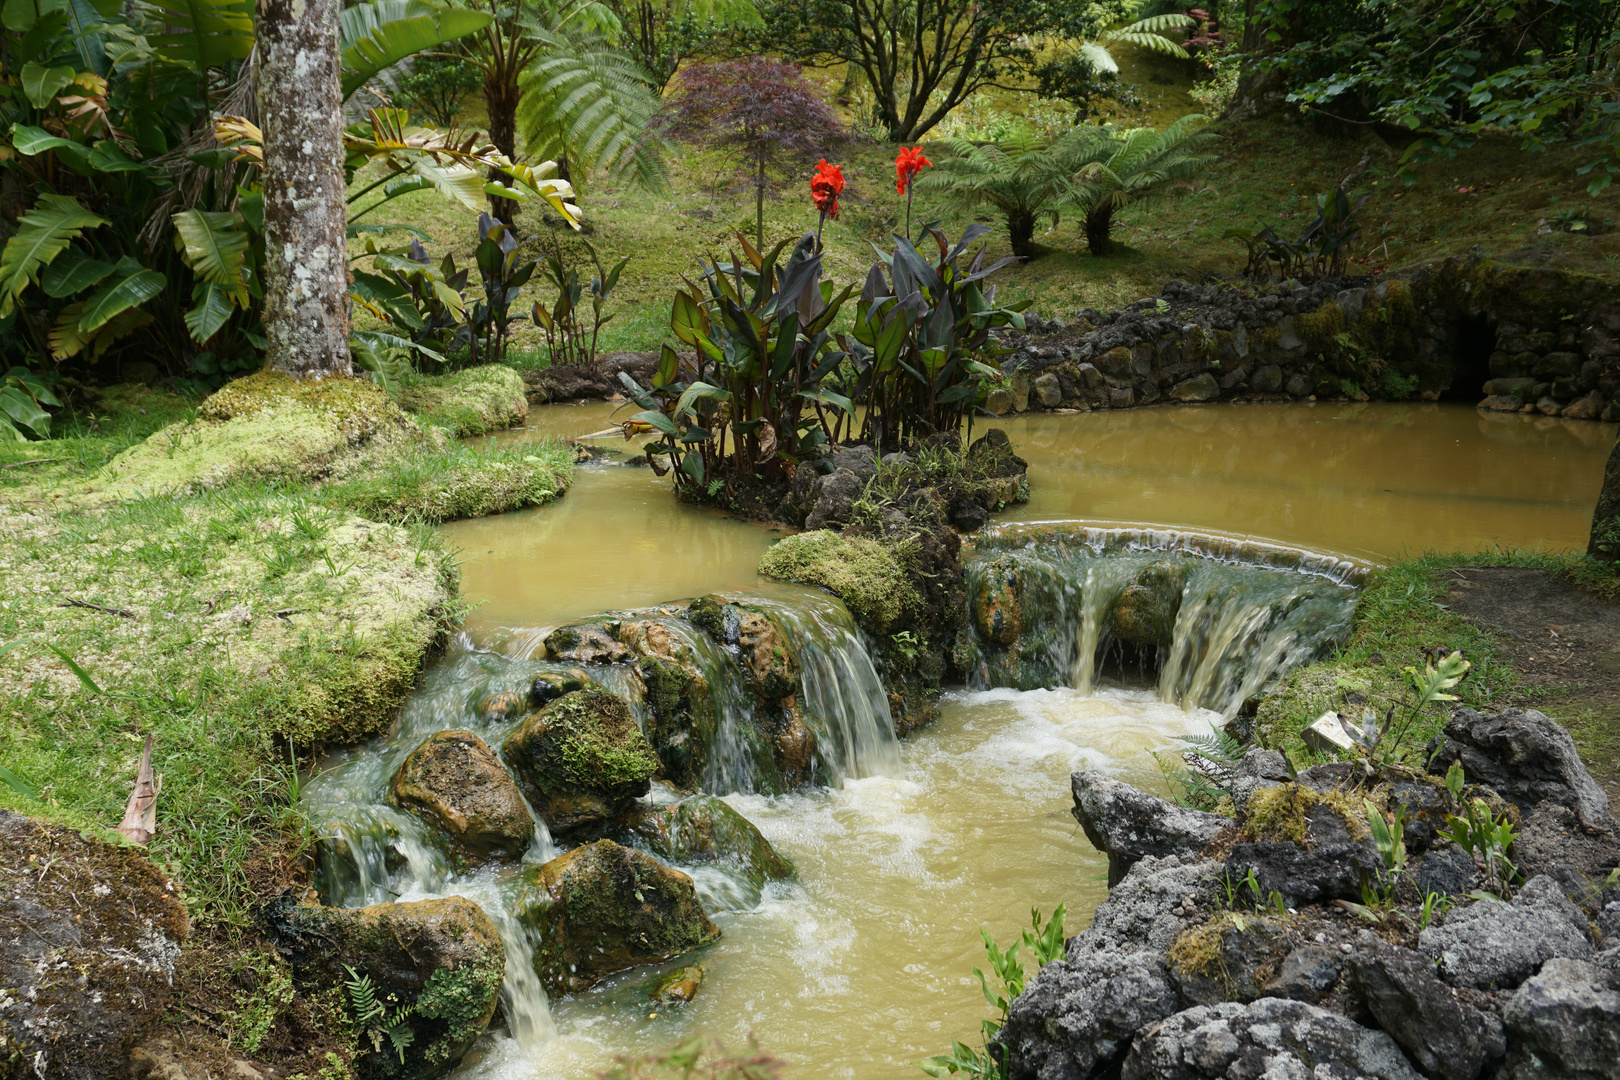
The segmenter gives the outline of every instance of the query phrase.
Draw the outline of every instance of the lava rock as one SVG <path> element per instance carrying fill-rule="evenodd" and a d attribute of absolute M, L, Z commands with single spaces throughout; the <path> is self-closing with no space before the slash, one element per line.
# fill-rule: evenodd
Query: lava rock
<path fill-rule="evenodd" d="M 865 480 L 854 472 L 846 470 L 839 470 L 816 480 L 813 487 L 813 501 L 805 519 L 805 529 L 810 530 L 825 528 L 831 525 L 845 525 L 851 521 L 855 501 L 860 498 L 865 486 Z"/>
<path fill-rule="evenodd" d="M 503 745 L 504 757 L 510 762 L 525 795 L 555 835 L 618 815 L 650 790 L 650 779 L 659 770 L 659 761 L 623 700 L 602 691 L 584 690 L 572 692 L 527 717 Z"/>
<path fill-rule="evenodd" d="M 1617 1080 L 1620 1076 L 1620 973 L 1576 960 L 1557 958 L 1548 961 L 1539 974 L 1526 981 L 1508 1003 L 1502 1015 L 1510 1038 L 1504 1080 Z"/>
<path fill-rule="evenodd" d="M 1251 388 L 1261 394 L 1274 394 L 1280 391 L 1283 385 L 1283 377 L 1281 368 L 1274 364 L 1267 364 L 1257 368 L 1249 380 Z"/>
<path fill-rule="evenodd" d="M 465 862 L 472 864 L 521 858 L 534 837 L 534 823 L 514 781 L 491 749 L 476 734 L 461 729 L 436 733 L 411 752 L 392 777 L 390 799 L 395 805 L 417 812 L 446 832 Z"/>
<path fill-rule="evenodd" d="M 1479 877 L 1478 869 L 1469 853 L 1454 844 L 1446 844 L 1411 859 L 1408 868 L 1411 880 L 1420 894 L 1438 893 L 1443 896 L 1462 896 L 1474 891 Z"/>
<path fill-rule="evenodd" d="M 1044 408 L 1057 408 L 1062 404 L 1063 396 L 1061 381 L 1055 373 L 1048 372 L 1034 378 L 1032 385 L 1032 390 L 1039 405 Z"/>
<path fill-rule="evenodd" d="M 1222 868 L 1218 862 L 1185 860 L 1173 855 L 1163 858 L 1148 857 L 1134 864 L 1121 882 L 1110 888 L 1107 899 L 1096 908 L 1090 926 L 1067 942 L 1067 955 L 1071 960 L 1093 953 L 1165 952 L 1189 924 L 1201 917 L 1200 912 L 1214 907 Z"/>
<path fill-rule="evenodd" d="M 1447 914 L 1439 925 L 1432 925 L 1419 934 L 1419 950 L 1438 963 L 1441 977 L 1451 984 L 1485 990 L 1513 988 L 1536 973 L 1548 960 L 1559 957 L 1588 961 L 1594 955 L 1583 915 L 1550 877 L 1542 876 L 1528 881 L 1511 903 L 1496 899 L 1481 899 Z"/>
<path fill-rule="evenodd" d="M 1211 921 L 1185 930 L 1168 952 L 1167 966 L 1172 982 L 1186 1005 L 1203 1005 L 1226 1001 L 1250 1002 L 1269 993 L 1266 984 L 1286 952 L 1286 929 L 1278 919 L 1244 914 L 1234 919 L 1231 913 L 1218 913 Z"/>
<path fill-rule="evenodd" d="M 1549 800 L 1540 804 L 1523 817 L 1514 840 L 1512 857 L 1520 873 L 1528 877 L 1545 874 L 1556 880 L 1567 896 L 1583 898 L 1588 905 L 1602 892 L 1605 880 L 1612 869 L 1620 864 L 1620 839 L 1614 834 L 1583 828 L 1574 810 Z"/>
<path fill-rule="evenodd" d="M 1389 1034 L 1364 1028 L 1345 1017 L 1306 1003 L 1275 998 L 1263 998 L 1248 1004 L 1226 1003 L 1196 1007 L 1177 1014 L 1138 1037 L 1123 1065 L 1121 1080 L 1212 1080 L 1229 1077 L 1264 1077 L 1268 1080 L 1352 1080 L 1369 1077 L 1379 1080 L 1420 1080 L 1418 1075 Z"/>
<path fill-rule="evenodd" d="M 524 870 L 511 911 L 537 943 L 534 953 L 535 971 L 551 994 L 582 991 L 614 972 L 645 964 L 662 963 L 717 939 L 721 934 L 700 907 L 691 877 L 663 865 L 650 855 L 604 839 L 574 849 L 540 866 Z"/>
<path fill-rule="evenodd" d="M 1318 1003 L 1338 985 L 1342 970 L 1342 955 L 1336 949 L 1323 945 L 1306 945 L 1295 949 L 1286 956 L 1275 978 L 1266 987 L 1266 996 L 1285 998 L 1314 1004 Z"/>
<path fill-rule="evenodd" d="M 1089 1080 L 1125 1054 L 1138 1030 L 1177 1013 L 1181 1006 L 1161 958 L 1153 953 L 1098 952 L 1045 964 L 1013 1003 L 997 1042 L 1006 1050 L 1009 1080 Z"/>
<path fill-rule="evenodd" d="M 968 457 L 989 475 L 1003 478 L 1021 476 L 1027 473 L 1028 463 L 1015 453 L 1011 442 L 1003 429 L 990 427 L 980 438 L 973 441 L 968 450 Z"/>
<path fill-rule="evenodd" d="M 1278 891 L 1290 908 L 1335 899 L 1361 900 L 1363 880 L 1376 881 L 1384 869 L 1380 855 L 1363 845 L 1354 843 L 1325 844 L 1306 850 L 1291 842 L 1274 843 L 1244 843 L 1234 846 L 1225 863 L 1226 872 L 1234 882 L 1246 880 L 1252 870 L 1263 896 Z"/>
<path fill-rule="evenodd" d="M 140 849 L 110 843 L 0 809 L 0 988 L 0 1075 L 17 1078 L 43 1076 L 88 1080 L 123 1075 L 126 1049 L 169 1004 L 175 972 L 189 928 L 185 909 L 173 886 Z"/>
<path fill-rule="evenodd" d="M 1501 1056 L 1505 1048 L 1500 1020 L 1460 1002 L 1452 988 L 1436 976 L 1433 961 L 1417 952 L 1389 944 L 1370 933 L 1362 932 L 1347 963 L 1363 1002 L 1380 1027 L 1404 1047 L 1421 1070 L 1438 1080 L 1476 1080 L 1488 1061 Z"/>
<path fill-rule="evenodd" d="M 1230 818 L 1178 806 L 1113 779 L 1100 771 L 1090 770 L 1072 773 L 1073 814 L 1094 846 L 1109 856 L 1109 885 L 1120 882 L 1134 862 L 1148 856 L 1195 855 L 1234 821 Z"/>
<path fill-rule="evenodd" d="M 1428 746 L 1429 771 L 1442 776 L 1453 762 L 1460 762 L 1470 783 L 1486 786 L 1525 810 L 1548 799 L 1573 809 L 1587 825 L 1615 833 L 1620 827 L 1611 815 L 1607 795 L 1587 772 L 1567 731 L 1543 714 L 1533 710 L 1510 709 L 1489 717 L 1466 708 L 1458 708 L 1440 735 Z"/>
<path fill-rule="evenodd" d="M 1250 800 L 1257 791 L 1280 786 L 1292 780 L 1286 759 L 1280 751 L 1252 747 L 1246 751 L 1243 757 L 1233 771 L 1229 786 L 1234 805 L 1241 814 L 1246 809 Z"/>
<path fill-rule="evenodd" d="M 1296 373 L 1288 379 L 1284 390 L 1289 396 L 1297 398 L 1304 397 L 1310 394 L 1314 387 L 1312 379 L 1304 373 Z"/>
<path fill-rule="evenodd" d="M 271 902 L 264 918 L 267 935 L 293 967 L 295 980 L 307 987 L 336 990 L 351 981 L 350 971 L 369 979 L 378 1002 L 394 1001 L 404 1008 L 413 1039 L 405 1050 L 403 1063 L 392 1052 L 363 1055 L 354 1063 L 361 1080 L 428 1080 L 450 1071 L 488 1026 L 497 1005 L 505 971 L 505 949 L 493 921 L 473 902 L 461 896 L 412 902 L 391 902 L 354 910 L 300 904 L 289 899 Z"/>

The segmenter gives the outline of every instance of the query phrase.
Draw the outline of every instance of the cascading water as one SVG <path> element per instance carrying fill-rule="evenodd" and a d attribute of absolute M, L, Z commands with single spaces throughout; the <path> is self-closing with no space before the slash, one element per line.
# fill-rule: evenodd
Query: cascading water
<path fill-rule="evenodd" d="M 1229 719 L 1284 671 L 1333 647 L 1349 632 L 1354 583 L 1365 571 L 1356 564 L 1295 549 L 1157 530 L 1025 526 L 992 531 L 979 539 L 966 567 L 977 659 L 975 685 L 1026 688 L 1066 685 L 1088 693 L 1109 646 L 1120 643 L 1153 653 L 1159 667 L 1158 694 L 1167 702 L 1216 710 Z"/>
<path fill-rule="evenodd" d="M 607 614 L 581 624 L 624 646 L 604 663 L 559 655 L 559 626 L 520 627 L 457 635 L 385 739 L 335 757 L 309 786 L 305 804 L 323 840 L 319 884 L 325 902 L 346 907 L 462 895 L 488 913 L 507 949 L 500 1021 L 456 1074 L 486 1080 L 580 1077 L 605 1068 L 617 1053 L 661 1047 L 701 1027 L 736 1044 L 751 1033 L 789 1060 L 817 1062 L 813 1076 L 911 1076 L 914 1062 L 974 1027 L 974 994 L 940 1012 L 972 964 L 978 917 L 952 898 L 967 894 L 1012 913 L 1101 894 L 1101 863 L 1084 852 L 1071 818 L 1052 807 L 1073 768 L 1114 768 L 1151 787 L 1143 753 L 1210 730 L 1278 674 L 1344 634 L 1356 567 L 1298 553 L 1148 532 L 1029 529 L 986 534 L 967 563 L 979 689 L 946 696 L 941 720 L 899 744 L 872 649 L 839 601 L 815 590 L 768 586 L 762 595 L 727 596 L 702 621 L 685 605 Z M 541 816 L 522 862 L 459 868 L 447 838 L 389 798 L 390 781 L 406 757 L 436 732 L 468 728 L 497 752 L 542 698 L 527 699 L 533 685 L 586 682 L 624 700 L 649 740 L 664 732 L 651 661 L 684 672 L 683 706 L 708 741 L 694 752 L 688 786 L 723 796 L 799 867 L 799 881 L 758 884 L 724 863 L 666 860 L 692 878 L 698 899 L 725 934 L 700 960 L 710 971 L 702 994 L 684 1010 L 648 1009 L 642 969 L 552 1002 L 535 967 L 538 943 L 514 912 L 525 870 L 560 854 Z M 1174 601 L 1137 619 L 1164 621 L 1157 690 L 1097 679 L 1103 658 L 1120 638 L 1120 597 L 1144 584 L 1173 585 Z M 775 630 L 796 679 L 790 695 L 763 689 L 761 618 Z M 684 793 L 658 782 L 642 805 L 678 804 Z M 796 770 L 782 746 L 811 746 L 812 765 Z"/>

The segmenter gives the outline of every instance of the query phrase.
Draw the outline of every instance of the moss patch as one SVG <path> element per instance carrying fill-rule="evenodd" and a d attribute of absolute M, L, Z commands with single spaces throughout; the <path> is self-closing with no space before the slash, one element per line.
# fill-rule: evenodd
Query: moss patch
<path fill-rule="evenodd" d="M 457 436 L 479 435 L 519 425 L 529 413 L 525 383 L 516 371 L 503 365 L 485 365 L 438 376 L 420 376 L 409 378 L 399 394 L 400 406 L 423 421 L 445 429 Z"/>
<path fill-rule="evenodd" d="M 820 586 L 840 597 L 861 625 L 883 634 L 899 622 L 907 606 L 918 604 L 918 597 L 894 548 L 864 537 L 847 537 L 825 529 L 790 536 L 773 545 L 760 560 L 757 572 L 768 578 Z"/>

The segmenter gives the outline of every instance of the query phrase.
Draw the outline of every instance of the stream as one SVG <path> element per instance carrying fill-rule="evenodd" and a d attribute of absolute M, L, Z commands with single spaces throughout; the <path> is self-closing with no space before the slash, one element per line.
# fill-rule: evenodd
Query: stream
<path fill-rule="evenodd" d="M 1012 560 L 1040 599 L 1041 647 L 1009 659 L 987 644 L 975 684 L 946 694 L 938 721 L 896 742 L 865 644 L 838 602 L 814 590 L 761 582 L 752 569 L 778 532 L 679 504 L 646 468 L 584 466 L 568 496 L 549 507 L 443 527 L 463 555 L 463 594 L 481 604 L 425 678 L 390 736 L 332 757 L 309 786 L 305 806 L 330 843 L 321 881 L 326 901 L 348 906 L 461 894 L 495 918 L 509 951 L 502 1012 L 454 1075 L 465 1080 L 583 1077 L 701 1030 L 741 1050 L 750 1036 L 789 1064 L 789 1077 L 918 1077 L 917 1060 L 976 1039 L 987 1008 L 971 969 L 984 966 L 980 927 L 1005 944 L 1039 911 L 1065 903 L 1072 934 L 1106 894 L 1106 864 L 1070 817 L 1069 773 L 1102 767 L 1151 790 L 1165 790 L 1152 753 L 1175 750 L 1178 737 L 1206 735 L 1273 676 L 1329 647 L 1348 630 L 1354 583 L 1367 564 L 1411 550 L 1582 545 L 1614 429 L 1443 405 L 1209 407 L 1009 418 L 1001 423 L 1029 464 L 1033 501 L 1001 516 L 966 559 L 971 587 L 998 560 Z M 686 867 L 723 938 L 687 961 L 706 968 L 702 991 L 685 1007 L 651 1006 L 643 986 L 658 968 L 623 971 L 583 993 L 550 1002 L 528 965 L 528 943 L 506 911 L 513 866 L 456 875 L 418 819 L 383 803 L 389 777 L 403 758 L 433 731 L 474 726 L 475 702 L 490 690 L 520 689 L 548 667 L 541 641 L 551 628 L 598 612 L 642 608 L 716 591 L 776 612 L 806 673 L 804 698 L 828 786 L 766 796 L 741 743 L 718 745 L 703 785 L 748 818 L 798 869 L 798 880 L 755 889 L 708 866 Z M 1169 557 L 1187 568 L 1180 613 L 1157 681 L 1098 666 L 1101 612 L 1134 573 Z M 543 407 L 504 440 L 582 434 L 609 426 L 613 405 Z M 629 669 L 595 668 L 591 674 L 642 711 Z M 704 660 L 719 699 L 728 681 L 720 654 Z M 557 854 L 543 825 L 525 863 Z M 477 729 L 494 746 L 519 719 Z M 716 700 L 729 729 L 743 705 Z"/>

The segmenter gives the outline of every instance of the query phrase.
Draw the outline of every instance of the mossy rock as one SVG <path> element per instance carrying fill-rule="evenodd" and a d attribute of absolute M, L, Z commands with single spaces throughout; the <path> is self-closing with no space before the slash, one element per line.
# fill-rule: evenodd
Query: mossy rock
<path fill-rule="evenodd" d="M 616 816 L 650 790 L 650 780 L 659 771 L 659 761 L 627 705 L 617 697 L 602 691 L 582 690 L 567 694 L 527 717 L 502 748 L 531 804 L 556 834 Z"/>
<path fill-rule="evenodd" d="M 718 939 L 720 932 L 701 909 L 691 877 L 664 865 L 648 854 L 604 839 L 577 848 L 543 865 L 523 871 L 511 911 L 535 941 L 534 962 L 536 973 L 552 995 L 579 992 L 615 972 L 646 964 L 662 963 Z"/>
<path fill-rule="evenodd" d="M 644 656 L 637 664 L 636 670 L 644 688 L 644 700 L 649 714 L 647 735 L 661 763 L 664 776 L 674 784 L 690 788 L 700 783 L 708 765 L 719 726 L 719 716 L 708 681 L 696 668 L 657 656 Z"/>
<path fill-rule="evenodd" d="M 528 690 L 528 700 L 531 707 L 538 708 L 572 692 L 585 689 L 601 689 L 582 670 L 574 670 L 563 672 L 543 672 L 534 678 Z"/>
<path fill-rule="evenodd" d="M 772 546 L 758 563 L 758 573 L 767 578 L 818 586 L 840 597 L 861 627 L 874 635 L 888 635 L 920 601 L 895 547 L 864 537 L 846 537 L 830 530 L 817 530 L 786 537 Z"/>
<path fill-rule="evenodd" d="M 458 862 L 465 865 L 521 858 L 532 841 L 535 827 L 518 789 L 499 759 L 480 737 L 470 731 L 454 730 L 435 733 L 406 758 L 394 775 L 389 789 L 392 803 L 422 815 L 449 835 Z"/>
<path fill-rule="evenodd" d="M 1319 792 L 1298 782 L 1255 790 L 1246 806 L 1240 824 L 1244 841 L 1271 843 L 1290 842 L 1307 849 L 1323 843 L 1366 840 L 1370 835 L 1360 795 L 1333 790 Z"/>
<path fill-rule="evenodd" d="M 630 657 L 630 651 L 616 637 L 617 623 L 611 622 L 604 626 L 583 623 L 560 627 L 544 639 L 547 657 L 551 660 L 592 665 L 622 663 Z"/>
<path fill-rule="evenodd" d="M 502 723 L 519 713 L 524 706 L 524 696 L 514 691 L 497 691 L 482 695 L 474 705 L 474 711 L 480 721 L 486 724 L 495 724 Z"/>
<path fill-rule="evenodd" d="M 503 365 L 482 365 L 438 376 L 425 376 L 410 380 L 399 392 L 399 403 L 404 410 L 459 437 L 479 435 L 512 427 L 523 422 L 529 411 L 526 387 L 521 376 L 514 370 Z"/>
<path fill-rule="evenodd" d="M 757 696 L 766 704 L 778 703 L 796 694 L 800 688 L 801 668 L 796 654 L 785 633 L 772 615 L 764 609 L 744 603 L 729 602 L 711 595 L 693 601 L 686 611 L 687 621 L 702 630 L 718 643 L 734 650 Z"/>
<path fill-rule="evenodd" d="M 347 998 L 350 972 L 369 979 L 376 999 L 388 1007 L 404 1007 L 413 1038 L 401 1061 L 384 1037 L 383 1050 L 360 1054 L 353 1065 L 360 1080 L 427 1080 L 450 1072 L 489 1024 L 497 1006 L 505 968 L 505 949 L 494 923 L 475 903 L 461 896 L 413 902 L 388 903 L 357 909 L 321 907 L 285 901 L 272 904 L 267 911 L 267 932 L 294 969 L 296 981 L 309 988 L 338 990 Z M 370 1050 L 369 1040 L 362 1040 L 362 1049 Z"/>
<path fill-rule="evenodd" d="M 1020 638 L 1023 629 L 1022 596 L 1023 577 L 1020 563 L 1011 555 L 1002 555 L 981 569 L 974 585 L 972 600 L 972 618 L 981 640 L 1003 646 L 1011 646 Z"/>
<path fill-rule="evenodd" d="M 791 862 L 779 854 L 753 824 L 723 800 L 711 795 L 696 795 L 675 804 L 648 808 L 641 812 L 631 826 L 626 839 L 634 846 L 641 847 L 669 862 L 717 864 L 730 870 L 747 883 L 755 898 L 769 881 L 793 879 L 797 874 Z"/>
<path fill-rule="evenodd" d="M 1108 621 L 1109 629 L 1115 637 L 1140 647 L 1150 648 L 1169 644 L 1173 641 L 1175 624 L 1188 571 L 1182 563 L 1171 561 L 1160 561 L 1143 568 L 1111 604 Z"/>
<path fill-rule="evenodd" d="M 1220 911 L 1209 922 L 1183 930 L 1166 955 L 1169 978 L 1189 1005 L 1210 1005 L 1224 1001 L 1251 1002 L 1265 994 L 1265 986 L 1274 978 L 1289 947 L 1287 927 L 1277 918 Z"/>
<path fill-rule="evenodd" d="M 0 1076 L 83 1078 L 125 1076 L 128 1048 L 168 1006 L 188 927 L 186 912 L 173 886 L 142 850 L 0 810 L 0 988 Z"/>

